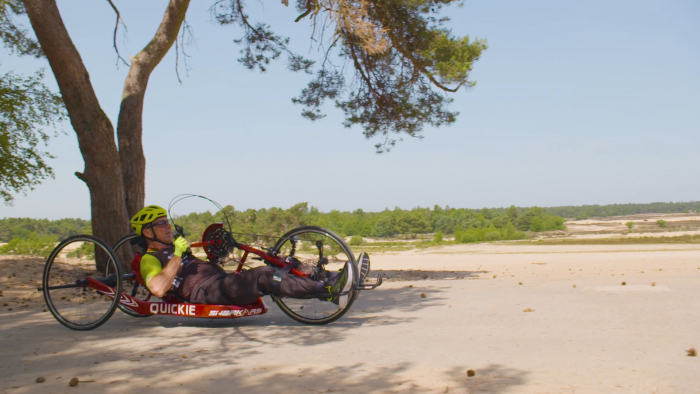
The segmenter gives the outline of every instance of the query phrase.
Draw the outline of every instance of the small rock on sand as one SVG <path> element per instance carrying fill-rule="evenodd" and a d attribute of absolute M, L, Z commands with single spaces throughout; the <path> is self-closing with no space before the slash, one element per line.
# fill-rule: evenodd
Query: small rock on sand
<path fill-rule="evenodd" d="M 695 357 L 697 356 L 697 352 L 696 349 L 692 348 L 687 350 L 686 351 L 688 356 Z"/>
<path fill-rule="evenodd" d="M 622 282 L 621 285 L 624 285 L 622 286 L 626 285 L 626 282 Z"/>
<path fill-rule="evenodd" d="M 426 298 L 427 297 L 425 293 L 421 293 L 421 298 Z"/>
<path fill-rule="evenodd" d="M 43 377 L 37 377 L 36 379 L 36 383 L 41 383 L 45 382 L 45 378 Z"/>
<path fill-rule="evenodd" d="M 187 355 L 182 355 L 181 358 L 185 359 L 186 357 L 187 359 Z"/>
<path fill-rule="evenodd" d="M 472 377 L 475 376 L 475 371 L 470 369 L 469 371 L 468 369 L 466 373 L 468 377 Z"/>
<path fill-rule="evenodd" d="M 575 284 L 571 287 L 576 288 L 576 284 Z"/>
<path fill-rule="evenodd" d="M 651 286 L 655 286 L 655 282 L 653 282 L 652 281 Z"/>
<path fill-rule="evenodd" d="M 78 385 L 79 381 L 79 380 L 76 376 L 69 381 L 69 385 L 70 387 L 74 387 Z"/>
<path fill-rule="evenodd" d="M 523 312 L 533 312 L 536 310 L 529 308 L 525 308 L 527 309 L 523 309 Z"/>

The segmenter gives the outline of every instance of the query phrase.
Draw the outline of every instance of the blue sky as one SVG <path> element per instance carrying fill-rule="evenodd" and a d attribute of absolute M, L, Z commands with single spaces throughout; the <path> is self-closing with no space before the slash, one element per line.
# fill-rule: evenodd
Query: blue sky
<path fill-rule="evenodd" d="M 312 123 L 300 117 L 301 108 L 291 103 L 310 77 L 286 71 L 282 60 L 263 75 L 238 65 L 237 28 L 212 25 L 207 10 L 211 2 L 193 0 L 186 20 L 193 26 L 197 46 L 189 49 L 191 72 L 178 84 L 173 53 L 168 54 L 151 76 L 144 109 L 144 147 L 147 160 L 147 204 L 166 205 L 176 193 L 199 193 L 237 209 L 290 206 L 303 200 L 325 211 L 333 209 L 377 211 L 385 208 L 442 205 L 457 207 L 543 206 L 698 200 L 700 190 L 698 156 L 700 144 L 700 4 L 696 1 L 507 1 L 467 0 L 464 6 L 448 9 L 454 34 L 487 39 L 489 47 L 471 73 L 476 87 L 455 94 L 452 109 L 461 112 L 455 125 L 423 131 L 423 140 L 405 138 L 389 154 L 376 155 L 373 140 L 365 140 L 359 128 L 344 129 L 340 112 L 328 104 L 325 119 Z M 106 1 L 58 0 L 62 16 L 84 61 L 103 109 L 115 125 L 127 67 L 116 68 L 112 40 L 114 15 Z M 89 189 L 72 174 L 84 167 L 71 126 L 64 124 L 65 134 L 51 140 L 47 149 L 58 158 L 50 162 L 57 175 L 24 196 L 18 195 L 13 206 L 0 206 L 0 217 L 89 218 Z M 122 53 L 136 54 L 155 33 L 167 1 L 117 1 L 129 31 L 118 39 Z M 295 48 L 313 58 L 319 54 L 309 51 L 309 23 L 293 23 L 297 12 L 276 1 L 249 4 L 251 14 L 268 22 L 277 33 L 290 36 Z M 47 66 L 47 85 L 56 86 L 45 60 L 15 58 L 2 53 L 0 70 L 27 74 Z M 183 202 L 178 213 L 211 209 L 205 202 Z"/>

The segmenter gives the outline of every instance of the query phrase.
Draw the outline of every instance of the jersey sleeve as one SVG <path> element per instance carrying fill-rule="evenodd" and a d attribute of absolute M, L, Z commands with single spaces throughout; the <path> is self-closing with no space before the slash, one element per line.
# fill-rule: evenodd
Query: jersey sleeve
<path fill-rule="evenodd" d="M 148 288 L 148 284 L 151 279 L 162 271 L 161 263 L 157 258 L 149 254 L 145 254 L 142 258 L 140 264 L 140 271 L 141 275 Z"/>

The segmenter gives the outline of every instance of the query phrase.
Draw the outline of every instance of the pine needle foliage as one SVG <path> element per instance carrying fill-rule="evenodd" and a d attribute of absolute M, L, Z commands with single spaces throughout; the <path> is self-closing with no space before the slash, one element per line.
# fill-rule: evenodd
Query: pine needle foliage
<path fill-rule="evenodd" d="M 446 24 L 450 19 L 444 16 L 443 8 L 460 1 L 446 0 L 298 0 L 295 7 L 300 14 L 295 21 L 308 20 L 312 27 L 312 43 L 322 55 L 317 63 L 289 50 L 289 39 L 274 33 L 268 24 L 253 22 L 245 11 L 245 3 L 241 0 L 219 0 L 210 9 L 213 19 L 223 25 L 237 25 L 243 29 L 243 37 L 235 41 L 243 46 L 240 62 L 250 69 L 266 71 L 270 62 L 286 53 L 289 70 L 314 73 L 314 77 L 293 102 L 305 107 L 301 115 L 313 121 L 323 118 L 322 105 L 329 100 L 345 113 L 345 127 L 361 126 L 366 139 L 377 137 L 384 140 L 375 145 L 378 153 L 390 150 L 403 135 L 422 138 L 421 132 L 426 125 L 439 126 L 454 123 L 458 114 L 447 108 L 453 100 L 445 94 L 474 86 L 468 75 L 487 46 L 485 40 L 454 36 Z M 288 0 L 282 0 L 283 5 L 288 5 Z"/>

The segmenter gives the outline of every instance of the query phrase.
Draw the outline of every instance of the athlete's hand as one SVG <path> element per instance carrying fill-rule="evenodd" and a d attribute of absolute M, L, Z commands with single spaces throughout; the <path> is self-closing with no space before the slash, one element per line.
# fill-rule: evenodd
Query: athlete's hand
<path fill-rule="evenodd" d="M 173 243 L 175 248 L 174 253 L 175 256 L 182 257 L 182 255 L 189 247 L 188 243 L 186 239 L 182 237 L 178 237 Z"/>

